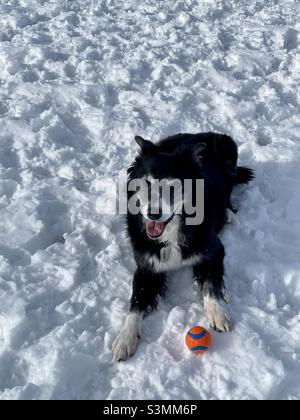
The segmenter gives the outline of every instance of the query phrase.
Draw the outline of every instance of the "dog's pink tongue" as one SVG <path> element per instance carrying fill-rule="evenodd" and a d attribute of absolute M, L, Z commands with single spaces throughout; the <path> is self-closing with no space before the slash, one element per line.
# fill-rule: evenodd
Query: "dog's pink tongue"
<path fill-rule="evenodd" d="M 147 221 L 146 224 L 146 229 L 148 234 L 152 237 L 158 237 L 162 234 L 164 227 L 164 223 L 159 222 L 155 221 Z"/>

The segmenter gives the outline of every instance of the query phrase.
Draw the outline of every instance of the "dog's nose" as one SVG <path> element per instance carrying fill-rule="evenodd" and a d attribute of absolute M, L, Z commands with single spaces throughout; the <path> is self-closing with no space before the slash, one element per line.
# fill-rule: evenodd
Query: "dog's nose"
<path fill-rule="evenodd" d="M 156 214 L 148 213 L 147 215 L 148 219 L 153 221 L 157 221 L 161 218 L 162 214 L 158 213 L 160 214 Z"/>

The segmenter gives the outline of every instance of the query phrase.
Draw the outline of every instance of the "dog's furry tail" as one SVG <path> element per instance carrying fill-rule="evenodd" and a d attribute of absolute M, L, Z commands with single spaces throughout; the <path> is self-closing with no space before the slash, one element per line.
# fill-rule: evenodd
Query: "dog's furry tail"
<path fill-rule="evenodd" d="M 237 173 L 235 182 L 237 185 L 242 184 L 247 184 L 255 178 L 255 174 L 254 170 L 251 169 L 246 167 L 238 167 L 237 169 Z"/>

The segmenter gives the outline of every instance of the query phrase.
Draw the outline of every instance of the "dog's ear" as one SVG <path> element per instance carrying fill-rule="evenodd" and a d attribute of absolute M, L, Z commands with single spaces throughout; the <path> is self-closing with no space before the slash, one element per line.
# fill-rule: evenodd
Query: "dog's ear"
<path fill-rule="evenodd" d="M 143 139 L 141 136 L 135 136 L 135 140 L 140 147 L 143 153 L 149 153 L 154 152 L 158 149 L 157 148 L 151 141 Z"/>
<path fill-rule="evenodd" d="M 193 157 L 195 161 L 199 161 L 199 160 L 202 156 L 203 151 L 206 149 L 206 144 L 204 143 L 200 143 L 193 147 L 192 151 Z"/>

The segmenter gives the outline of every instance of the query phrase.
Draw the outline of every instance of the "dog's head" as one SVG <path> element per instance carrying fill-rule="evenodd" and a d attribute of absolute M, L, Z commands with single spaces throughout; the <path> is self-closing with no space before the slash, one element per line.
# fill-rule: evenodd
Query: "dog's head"
<path fill-rule="evenodd" d="M 160 151 L 158 146 L 149 141 L 137 136 L 135 139 L 141 149 L 135 162 L 129 171 L 129 181 L 134 184 L 132 190 L 136 192 L 136 201 L 143 218 L 146 232 L 148 237 L 153 240 L 164 239 L 173 231 L 185 214 L 184 208 L 189 200 L 190 204 L 193 200 L 193 185 L 188 185 L 188 181 L 194 181 L 199 174 L 199 165 L 201 165 L 201 153 L 206 145 L 200 144 L 193 148 L 187 148 L 179 150 L 173 153 L 165 153 Z"/>

